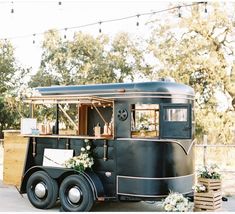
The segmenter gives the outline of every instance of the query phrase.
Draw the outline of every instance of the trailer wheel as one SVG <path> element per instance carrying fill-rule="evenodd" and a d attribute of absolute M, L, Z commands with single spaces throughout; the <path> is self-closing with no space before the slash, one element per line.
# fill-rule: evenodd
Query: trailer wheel
<path fill-rule="evenodd" d="M 38 171 L 34 173 L 33 173 L 28 180 L 27 183 L 26 189 L 28 198 L 32 205 L 40 209 L 48 209 L 54 206 L 58 197 L 58 185 L 56 181 L 49 176 L 46 172 L 42 171 Z"/>
<path fill-rule="evenodd" d="M 59 194 L 61 205 L 64 211 L 69 211 L 73 212 L 82 211 L 89 211 L 92 207 L 94 203 L 93 194 L 93 193 L 89 184 L 85 178 L 84 178 L 80 175 L 72 175 L 65 178 L 60 187 Z"/>

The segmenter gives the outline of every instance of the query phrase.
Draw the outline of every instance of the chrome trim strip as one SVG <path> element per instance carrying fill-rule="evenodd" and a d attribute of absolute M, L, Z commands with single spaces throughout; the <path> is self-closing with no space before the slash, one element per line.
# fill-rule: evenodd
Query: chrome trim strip
<path fill-rule="evenodd" d="M 137 98 L 160 98 L 164 99 L 162 98 L 167 99 L 179 99 L 190 100 L 194 100 L 194 98 L 185 97 L 181 97 L 167 96 L 112 96 L 114 97 L 109 97 L 107 98 L 114 99 L 122 99 Z"/>
<path fill-rule="evenodd" d="M 185 149 L 181 143 L 180 141 L 169 139 L 161 139 L 151 138 L 153 139 L 147 138 L 117 138 L 117 140 L 126 141 L 124 140 L 139 141 L 143 141 L 158 142 L 164 142 L 175 143 L 179 145 L 184 151 L 186 154 L 187 155 L 188 155 L 193 146 L 196 141 L 196 137 L 194 140 L 193 139 L 187 151 Z M 189 138 L 188 142 L 190 140 Z"/>
<path fill-rule="evenodd" d="M 195 173 L 192 173 L 192 174 L 180 176 L 170 177 L 157 178 L 145 177 L 141 177 L 129 176 L 117 175 L 117 179 L 120 178 L 136 179 L 143 180 L 162 180 L 177 179 L 186 177 L 190 177 L 195 175 Z"/>
<path fill-rule="evenodd" d="M 189 148 L 188 149 L 187 154 L 188 154 L 195 143 L 196 143 L 197 139 L 195 138 L 192 142 Z"/>
<path fill-rule="evenodd" d="M 98 199 L 98 195 L 97 191 L 96 186 L 90 176 L 85 172 L 81 172 L 82 175 L 86 178 L 89 183 L 91 188 L 92 188 L 93 193 L 95 193 L 94 197 L 97 199 Z"/>
<path fill-rule="evenodd" d="M 179 142 L 177 140 L 169 139 L 163 139 L 149 138 L 117 138 L 117 140 L 121 140 L 126 141 L 124 140 L 129 140 L 144 141 L 142 140 L 146 141 L 150 141 L 163 142 L 170 142 L 168 141 L 175 142 Z"/>
<path fill-rule="evenodd" d="M 152 197 L 157 198 L 167 197 L 169 195 L 145 195 L 131 194 L 118 192 L 116 193 L 119 195 L 134 196 L 139 197 L 143 197 L 148 198 Z M 191 190 L 190 192 L 180 193 L 184 195 L 185 194 L 191 193 Z"/>
<path fill-rule="evenodd" d="M 107 95 L 111 95 L 130 94 L 158 94 L 175 95 L 182 95 L 194 97 L 196 95 L 193 95 L 189 93 L 170 92 L 150 91 L 128 91 L 122 92 L 106 89 L 105 88 L 104 93 L 97 92 L 99 93 L 85 93 L 88 90 L 78 91 L 80 92 L 79 94 L 75 93 L 71 93 L 71 91 L 66 92 L 69 94 L 62 93 L 64 94 L 62 94 L 59 92 L 56 93 L 54 92 L 56 94 L 56 96 L 63 95 L 76 96 L 98 96 Z M 51 93 L 53 93 L 53 92 L 49 92 L 47 93 L 41 96 L 51 96 Z M 106 92 L 109 91 L 111 92 Z M 43 93 L 45 93 L 44 91 Z M 84 92 L 84 95 L 83 93 Z"/>

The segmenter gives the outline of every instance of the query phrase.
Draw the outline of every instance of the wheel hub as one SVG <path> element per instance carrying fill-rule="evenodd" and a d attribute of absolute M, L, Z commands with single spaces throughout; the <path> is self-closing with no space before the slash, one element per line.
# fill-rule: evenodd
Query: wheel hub
<path fill-rule="evenodd" d="M 35 194 L 38 198 L 42 198 L 45 197 L 47 190 L 47 189 L 44 183 L 41 182 L 39 183 L 35 186 Z"/>
<path fill-rule="evenodd" d="M 68 193 L 68 197 L 71 202 L 74 203 L 74 204 L 79 202 L 81 198 L 81 192 L 77 187 L 72 187 L 69 191 Z"/>

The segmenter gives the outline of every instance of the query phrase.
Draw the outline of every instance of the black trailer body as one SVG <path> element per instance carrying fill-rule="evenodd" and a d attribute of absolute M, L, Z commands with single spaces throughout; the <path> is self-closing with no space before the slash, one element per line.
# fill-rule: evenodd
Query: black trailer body
<path fill-rule="evenodd" d="M 29 98 L 26 102 L 36 105 L 46 101 L 54 104 L 57 113 L 54 133 L 50 135 L 27 135 L 29 142 L 21 188 L 21 193 L 27 193 L 32 204 L 39 208 L 51 208 L 59 197 L 64 211 L 88 211 L 95 201 L 118 200 L 158 200 L 168 195 L 170 191 L 179 192 L 185 194 L 191 193 L 194 180 L 194 106 L 194 92 L 191 87 L 173 82 L 160 81 L 158 82 L 130 83 L 75 86 L 56 86 L 37 88 L 42 96 Z M 57 149 L 72 149 L 75 156 L 80 154 L 80 150 L 84 143 L 84 139 L 92 140 L 92 149 L 94 156 L 94 164 L 91 170 L 80 173 L 72 169 L 43 166 L 44 151 L 48 148 Z M 80 109 L 79 122 L 78 135 L 60 135 L 58 126 L 60 116 L 58 104 L 66 102 L 78 103 Z M 104 128 L 105 121 L 112 121 L 112 135 L 95 137 L 93 128 L 98 123 Z"/>

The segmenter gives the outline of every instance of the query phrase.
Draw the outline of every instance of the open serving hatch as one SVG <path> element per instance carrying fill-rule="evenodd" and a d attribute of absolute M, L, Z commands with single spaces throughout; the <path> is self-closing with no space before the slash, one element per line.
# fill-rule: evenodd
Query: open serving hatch
<path fill-rule="evenodd" d="M 100 134 L 113 136 L 113 112 L 114 100 L 110 99 L 92 96 L 81 96 L 73 94 L 74 95 L 47 95 L 31 97 L 24 100 L 24 103 L 27 103 L 31 105 L 31 118 L 39 117 L 43 116 L 36 113 L 38 105 L 42 105 L 49 109 L 56 107 L 55 116 L 55 123 L 57 127 L 55 127 L 56 130 L 52 133 L 59 134 L 59 129 L 61 135 L 63 131 L 60 128 L 61 122 L 61 117 L 64 121 L 66 117 L 68 127 L 70 125 L 70 131 L 73 130 L 73 135 L 85 135 L 94 136 L 94 128 L 98 123 L 101 127 L 101 132 Z M 59 114 L 60 111 L 64 114 Z M 106 130 L 102 127 L 107 127 Z M 49 118 L 43 119 L 48 120 Z M 67 134 L 66 132 L 62 134 Z"/>

